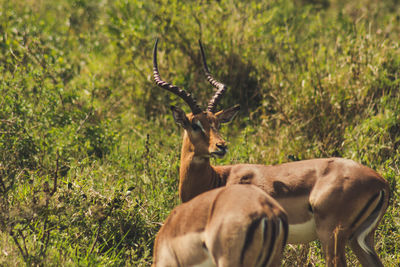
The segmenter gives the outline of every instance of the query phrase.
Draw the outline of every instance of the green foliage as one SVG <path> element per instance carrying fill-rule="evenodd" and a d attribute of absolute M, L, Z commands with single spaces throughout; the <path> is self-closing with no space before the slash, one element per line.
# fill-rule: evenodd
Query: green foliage
<path fill-rule="evenodd" d="M 400 95 L 399 5 L 396 1 L 288 0 L 266 1 L 202 1 L 192 2 L 172 0 L 141 1 L 133 0 L 100 1 L 92 0 L 14 1 L 0 0 L 0 245 L 0 265 L 115 265 L 146 266 L 151 263 L 153 241 L 161 223 L 177 203 L 180 136 L 168 108 L 172 104 L 187 108 L 180 99 L 156 87 L 152 81 L 152 50 L 155 38 L 159 38 L 159 68 L 163 78 L 193 93 L 203 107 L 214 91 L 204 78 L 197 40 L 202 39 L 211 73 L 229 87 L 220 107 L 241 104 L 240 117 L 221 131 L 231 141 L 229 154 L 217 164 L 246 162 L 270 164 L 315 157 L 336 156 L 351 158 L 375 169 L 390 182 L 392 190 L 391 204 L 377 234 L 377 249 L 386 267 L 399 265 L 400 221 L 399 193 Z M 301 252 L 293 246 L 287 249 L 284 266 L 290 266 L 305 258 L 313 265 L 324 264 L 319 242 L 314 242 L 309 250 Z M 354 254 L 348 260 L 355 264 Z"/>

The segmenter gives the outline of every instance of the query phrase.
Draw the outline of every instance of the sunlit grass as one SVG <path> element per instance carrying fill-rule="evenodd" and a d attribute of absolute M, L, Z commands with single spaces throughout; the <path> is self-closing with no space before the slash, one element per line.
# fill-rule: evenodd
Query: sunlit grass
<path fill-rule="evenodd" d="M 399 4 L 395 1 L 291 1 L 287 0 L 238 2 L 226 1 L 186 3 L 179 1 L 128 1 L 66 0 L 16 1 L 0 0 L 0 265 L 9 266 L 31 265 L 52 266 L 149 266 L 152 260 L 152 248 L 155 235 L 172 208 L 179 203 L 177 190 L 182 132 L 175 125 L 169 110 L 169 104 L 188 109 L 181 100 L 157 88 L 152 81 L 152 45 L 157 36 L 160 41 L 159 61 L 161 76 L 194 94 L 203 107 L 213 92 L 203 75 L 197 41 L 202 38 L 212 74 L 229 86 L 220 108 L 240 104 L 242 108 L 238 118 L 220 130 L 229 142 L 229 152 L 224 159 L 213 160 L 213 164 L 251 163 L 272 164 L 317 157 L 339 156 L 353 159 L 377 170 L 391 185 L 392 193 L 390 206 L 376 233 L 376 248 L 385 266 L 398 266 L 400 262 L 400 207 L 398 186 L 400 174 L 400 93 Z M 308 246 L 287 246 L 283 266 L 295 266 L 301 262 L 324 267 L 323 255 L 319 244 L 316 240 Z M 348 265 L 353 266 L 359 264 L 353 254 L 348 250 Z"/>

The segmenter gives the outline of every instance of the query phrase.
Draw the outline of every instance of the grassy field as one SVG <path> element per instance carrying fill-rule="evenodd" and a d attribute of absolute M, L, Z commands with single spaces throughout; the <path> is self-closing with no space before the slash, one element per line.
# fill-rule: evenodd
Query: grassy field
<path fill-rule="evenodd" d="M 398 186 L 400 170 L 400 5 L 397 1 L 360 0 L 356 1 L 322 0 L 231 1 L 125 0 L 29 0 L 0 1 L 0 266 L 147 266 L 151 264 L 154 237 L 170 210 L 179 203 L 177 191 L 181 134 L 168 108 L 172 104 L 189 110 L 180 99 L 157 88 L 152 80 L 152 48 L 155 38 L 159 38 L 159 65 L 163 78 L 191 91 L 203 106 L 212 94 L 212 89 L 204 78 L 197 40 L 201 39 L 205 45 L 209 66 L 215 77 L 227 84 L 229 88 L 220 106 L 225 108 L 239 103 L 242 109 L 235 121 L 220 130 L 230 143 L 228 155 L 213 164 L 226 164 L 243 162 L 269 164 L 320 157 L 338 156 L 352 159 L 376 170 L 389 181 L 392 191 L 390 206 L 377 232 L 376 248 L 385 266 L 400 266 L 400 207 Z M 301 262 L 315 266 L 323 266 L 324 262 L 319 242 L 314 242 L 307 246 L 287 246 L 283 266 L 296 266 Z M 359 264 L 350 250 L 348 256 L 349 267 Z"/>

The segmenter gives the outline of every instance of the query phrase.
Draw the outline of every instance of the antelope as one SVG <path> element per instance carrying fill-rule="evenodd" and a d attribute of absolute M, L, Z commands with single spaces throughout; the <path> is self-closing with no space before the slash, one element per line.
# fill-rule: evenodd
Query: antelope
<path fill-rule="evenodd" d="M 285 212 L 275 200 L 259 188 L 253 185 L 232 185 L 211 190 L 201 194 L 175 208 L 166 220 L 156 237 L 154 249 L 154 267 L 181 266 L 207 266 L 230 267 L 273 266 L 280 266 L 281 259 L 287 236 L 287 217 Z"/>
<path fill-rule="evenodd" d="M 275 165 L 242 164 L 222 166 L 214 166 L 210 164 L 210 157 L 223 157 L 227 151 L 227 144 L 219 132 L 220 125 L 231 121 L 238 111 L 239 105 L 225 110 L 216 111 L 216 107 L 227 88 L 224 84 L 215 80 L 208 69 L 202 43 L 199 41 L 204 70 L 207 80 L 217 90 L 209 102 L 206 110 L 201 109 L 194 98 L 184 90 L 161 79 L 157 64 L 157 39 L 153 51 L 153 66 L 154 80 L 158 86 L 177 95 L 185 101 L 191 109 L 191 113 L 187 114 L 180 108 L 173 106 L 171 108 L 175 122 L 184 129 L 180 162 L 179 195 L 182 202 L 186 202 L 205 191 L 222 186 L 236 184 L 254 184 L 278 201 L 287 213 L 289 225 L 288 244 L 303 244 L 317 239 L 321 242 L 327 266 L 346 266 L 345 247 L 348 243 L 363 266 L 383 266 L 374 248 L 374 233 L 387 208 L 389 200 L 389 184 L 374 170 L 348 159 L 338 158 L 324 158 L 305 160 Z"/>

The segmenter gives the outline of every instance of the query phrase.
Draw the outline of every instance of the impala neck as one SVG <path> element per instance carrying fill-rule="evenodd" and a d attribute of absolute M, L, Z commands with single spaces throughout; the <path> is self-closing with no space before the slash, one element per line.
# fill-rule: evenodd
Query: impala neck
<path fill-rule="evenodd" d="M 202 193 L 221 186 L 225 183 L 217 168 L 211 166 L 209 157 L 200 156 L 196 153 L 194 145 L 189 140 L 185 133 L 182 146 L 180 168 L 180 172 L 179 195 L 182 202 L 186 202 L 198 195 Z"/>

